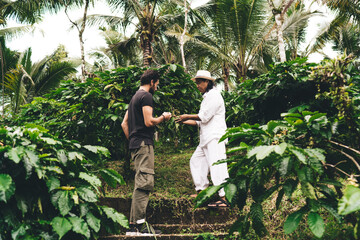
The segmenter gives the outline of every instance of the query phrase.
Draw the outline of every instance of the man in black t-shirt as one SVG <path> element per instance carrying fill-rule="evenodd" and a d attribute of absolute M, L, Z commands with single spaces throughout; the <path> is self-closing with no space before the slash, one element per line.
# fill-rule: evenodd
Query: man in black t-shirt
<path fill-rule="evenodd" d="M 134 162 L 135 170 L 136 171 L 134 188 L 130 213 L 130 230 L 125 234 L 134 236 L 141 235 L 146 235 L 159 234 L 160 231 L 152 229 L 146 222 L 146 210 L 148 203 L 150 190 L 151 192 L 154 187 L 154 152 L 153 148 L 154 142 L 153 138 L 155 126 L 171 118 L 171 113 L 165 112 L 158 118 L 153 117 L 153 100 L 152 95 L 157 89 L 159 82 L 159 75 L 157 71 L 148 69 L 144 73 L 140 78 L 141 84 L 139 89 L 132 98 L 127 111 L 121 124 L 124 132 L 129 141 L 129 148 L 131 152 L 131 157 Z"/>

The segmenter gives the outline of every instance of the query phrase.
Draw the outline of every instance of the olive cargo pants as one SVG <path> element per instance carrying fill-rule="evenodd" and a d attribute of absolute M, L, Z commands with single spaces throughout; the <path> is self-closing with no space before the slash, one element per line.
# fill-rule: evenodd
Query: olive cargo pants
<path fill-rule="evenodd" d="M 131 150 L 131 157 L 134 162 L 135 172 L 136 170 L 134 188 L 132 199 L 130 214 L 130 223 L 141 223 L 145 221 L 146 215 L 146 209 L 148 204 L 150 191 L 152 191 L 154 187 L 154 150 L 152 145 L 146 145 L 142 141 L 140 148 Z"/>

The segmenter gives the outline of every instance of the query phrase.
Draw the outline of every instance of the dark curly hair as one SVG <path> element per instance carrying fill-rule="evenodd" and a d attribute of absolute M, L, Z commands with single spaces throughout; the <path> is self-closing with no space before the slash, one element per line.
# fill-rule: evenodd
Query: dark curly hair
<path fill-rule="evenodd" d="M 160 78 L 159 74 L 157 70 L 156 70 L 149 69 L 145 71 L 140 78 L 141 84 L 141 85 L 145 85 L 150 84 L 151 80 L 155 80 L 154 81 L 155 84 L 159 79 Z"/>

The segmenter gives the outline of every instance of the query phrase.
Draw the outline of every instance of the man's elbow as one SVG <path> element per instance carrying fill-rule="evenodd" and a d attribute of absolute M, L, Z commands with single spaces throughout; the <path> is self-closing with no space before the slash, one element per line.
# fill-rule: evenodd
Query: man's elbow
<path fill-rule="evenodd" d="M 145 122 L 145 126 L 148 127 L 152 127 L 155 125 L 151 122 Z"/>
<path fill-rule="evenodd" d="M 157 124 L 154 122 L 154 119 L 145 119 L 144 123 L 146 127 L 153 127 Z"/>

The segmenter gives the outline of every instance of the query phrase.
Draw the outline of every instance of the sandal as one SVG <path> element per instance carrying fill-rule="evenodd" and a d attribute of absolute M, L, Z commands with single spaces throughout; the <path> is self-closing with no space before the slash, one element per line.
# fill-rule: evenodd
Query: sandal
<path fill-rule="evenodd" d="M 197 196 L 201 191 L 202 190 L 198 190 L 196 194 L 191 194 L 190 197 L 192 198 L 196 198 Z"/>
<path fill-rule="evenodd" d="M 225 208 L 230 207 L 229 203 L 225 200 L 223 199 L 219 199 L 221 200 L 211 203 L 209 203 L 208 206 L 210 208 Z"/>

